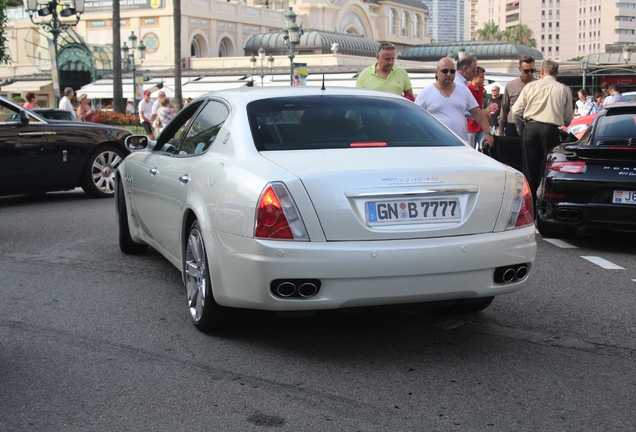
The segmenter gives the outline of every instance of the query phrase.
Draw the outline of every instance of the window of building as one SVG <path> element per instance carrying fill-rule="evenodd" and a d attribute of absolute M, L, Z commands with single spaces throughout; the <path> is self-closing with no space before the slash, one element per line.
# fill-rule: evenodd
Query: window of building
<path fill-rule="evenodd" d="M 389 9 L 389 18 L 388 16 L 389 22 L 389 34 L 395 35 L 397 31 L 397 16 L 396 12 L 392 9 Z"/>

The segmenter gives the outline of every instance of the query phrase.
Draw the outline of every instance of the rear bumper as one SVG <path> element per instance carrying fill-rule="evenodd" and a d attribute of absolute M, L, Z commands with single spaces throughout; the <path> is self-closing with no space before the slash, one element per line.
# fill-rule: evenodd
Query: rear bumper
<path fill-rule="evenodd" d="M 589 203 L 585 204 L 561 202 L 555 202 L 539 199 L 538 210 L 538 217 L 540 217 L 542 222 L 580 227 L 584 226 L 589 227 L 629 231 L 636 231 L 636 206 L 630 205 Z"/>
<path fill-rule="evenodd" d="M 215 299 L 220 305 L 277 311 L 324 310 L 348 307 L 373 306 L 457 299 L 486 297 L 513 292 L 521 289 L 524 280 L 506 283 L 495 283 L 493 277 L 496 267 L 526 263 L 531 269 L 536 253 L 535 228 L 533 226 L 505 232 L 446 238 L 386 241 L 344 242 L 296 242 L 256 240 L 210 230 L 203 233 L 207 250 Z M 270 291 L 270 283 L 273 279 L 318 278 L 322 285 L 318 294 L 311 298 L 285 299 L 274 296 Z"/>

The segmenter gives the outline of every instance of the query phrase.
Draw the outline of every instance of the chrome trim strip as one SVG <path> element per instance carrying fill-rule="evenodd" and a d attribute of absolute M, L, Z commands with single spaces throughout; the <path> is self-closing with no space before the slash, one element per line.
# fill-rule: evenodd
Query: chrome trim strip
<path fill-rule="evenodd" d="M 420 189 L 410 188 L 406 189 L 374 190 L 367 190 L 363 191 L 357 190 L 349 190 L 345 191 L 345 196 L 348 198 L 358 198 L 381 197 L 413 196 L 422 195 L 437 195 L 456 194 L 477 193 L 479 189 L 475 184 L 471 186 L 433 189 L 428 188 L 424 189 Z"/>

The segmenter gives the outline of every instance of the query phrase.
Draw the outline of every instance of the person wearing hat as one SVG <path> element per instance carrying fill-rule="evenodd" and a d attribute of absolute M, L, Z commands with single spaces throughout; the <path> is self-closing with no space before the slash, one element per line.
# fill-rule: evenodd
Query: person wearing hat
<path fill-rule="evenodd" d="M 78 98 L 79 104 L 76 112 L 76 116 L 79 121 L 86 122 L 94 122 L 95 110 L 90 106 L 88 98 L 86 94 L 80 94 Z"/>
<path fill-rule="evenodd" d="M 58 108 L 71 112 L 75 118 L 77 118 L 75 110 L 71 101 L 72 101 L 74 94 L 74 90 L 70 87 L 66 87 L 64 90 L 64 97 L 61 98 L 59 104 Z"/>
<path fill-rule="evenodd" d="M 140 123 L 143 127 L 150 140 L 154 140 L 155 138 L 153 131 L 151 120 L 152 116 L 152 111 L 154 102 L 150 98 L 151 93 L 148 89 L 143 92 L 144 98 L 139 102 L 138 109 L 140 119 Z"/>

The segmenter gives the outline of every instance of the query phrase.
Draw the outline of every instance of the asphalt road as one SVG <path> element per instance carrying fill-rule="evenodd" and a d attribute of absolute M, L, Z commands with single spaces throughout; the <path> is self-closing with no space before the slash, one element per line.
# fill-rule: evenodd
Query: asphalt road
<path fill-rule="evenodd" d="M 524 290 L 498 299 L 484 312 L 462 316 L 444 316 L 407 308 L 347 314 L 325 314 L 301 319 L 279 318 L 266 313 L 244 313 L 237 329 L 214 336 L 199 333 L 190 323 L 179 272 L 154 250 L 143 256 L 126 256 L 119 252 L 113 200 L 92 200 L 79 191 L 0 199 L 0 431 L 575 431 L 636 431 L 636 236 L 587 231 L 573 241 L 548 243 L 539 237 L 538 261 Z"/>

